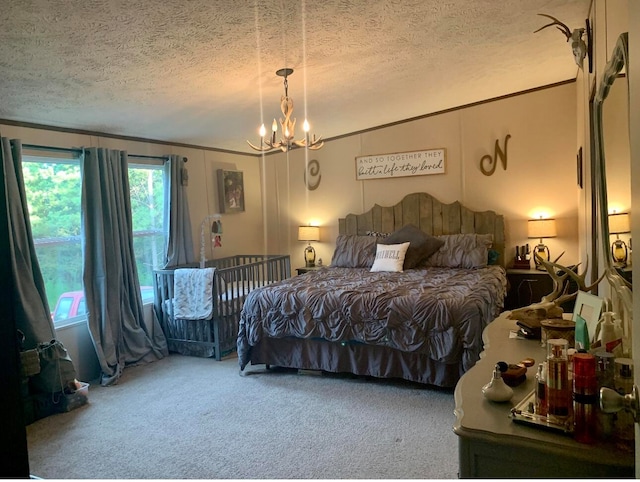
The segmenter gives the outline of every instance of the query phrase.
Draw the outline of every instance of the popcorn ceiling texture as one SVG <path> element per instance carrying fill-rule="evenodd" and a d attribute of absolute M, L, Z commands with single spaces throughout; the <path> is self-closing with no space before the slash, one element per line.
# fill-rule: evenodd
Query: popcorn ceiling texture
<path fill-rule="evenodd" d="M 320 1 L 152 0 L 4 0 L 0 13 L 0 66 L 0 119 L 25 122 L 249 152 L 245 139 L 259 143 L 257 128 L 262 121 L 269 127 L 273 118 L 281 116 L 279 106 L 284 84 L 274 71 L 286 66 L 295 69 L 289 80 L 289 94 L 293 99 L 299 139 L 306 110 L 314 132 L 328 138 L 577 77 L 570 46 L 554 27 L 532 33 L 548 21 L 536 13 L 552 14 L 572 28 L 584 27 L 591 0 L 326 0 Z"/>

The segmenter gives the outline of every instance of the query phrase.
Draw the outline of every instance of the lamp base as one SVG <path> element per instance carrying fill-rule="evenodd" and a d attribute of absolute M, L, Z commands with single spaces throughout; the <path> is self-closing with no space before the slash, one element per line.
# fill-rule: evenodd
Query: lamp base
<path fill-rule="evenodd" d="M 550 261 L 550 254 L 549 249 L 545 244 L 539 243 L 534 249 L 534 258 L 535 266 L 537 270 L 545 271 L 547 269 L 542 265 L 542 261 Z"/>
<path fill-rule="evenodd" d="M 620 239 L 616 239 L 612 244 L 611 252 L 613 260 L 616 265 L 620 267 L 625 267 L 627 263 L 628 251 L 626 243 Z"/>
<path fill-rule="evenodd" d="M 306 268 L 310 268 L 315 267 L 316 254 L 314 248 L 310 245 L 308 245 L 305 249 L 304 253 L 305 265 Z"/>

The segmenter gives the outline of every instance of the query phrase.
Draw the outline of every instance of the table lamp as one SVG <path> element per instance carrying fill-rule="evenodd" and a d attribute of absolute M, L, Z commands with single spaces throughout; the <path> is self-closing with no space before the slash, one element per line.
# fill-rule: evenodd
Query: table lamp
<path fill-rule="evenodd" d="M 546 261 L 550 261 L 550 254 L 549 249 L 543 242 L 543 238 L 550 238 L 556 236 L 556 224 L 555 219 L 544 219 L 541 217 L 540 219 L 528 220 L 528 238 L 539 238 L 539 244 L 534 249 L 533 257 L 535 262 L 536 269 L 541 270 L 545 269 L 542 265 L 540 259 Z"/>
<path fill-rule="evenodd" d="M 308 244 L 304 251 L 305 267 L 314 267 L 315 265 L 316 254 L 314 249 L 309 242 L 314 241 L 320 241 L 319 232 L 320 231 L 318 226 L 299 226 L 298 231 L 298 241 L 307 241 Z"/>
<path fill-rule="evenodd" d="M 626 243 L 619 238 L 619 234 L 630 232 L 630 217 L 628 213 L 616 213 L 614 212 L 608 216 L 609 228 L 609 234 L 616 234 L 616 240 L 612 243 L 611 250 L 613 261 L 623 267 L 626 266 L 628 255 L 628 251 Z"/>

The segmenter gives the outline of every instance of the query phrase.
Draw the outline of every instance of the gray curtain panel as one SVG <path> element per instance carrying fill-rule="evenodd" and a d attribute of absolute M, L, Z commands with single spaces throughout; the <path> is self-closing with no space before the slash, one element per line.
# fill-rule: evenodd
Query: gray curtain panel
<path fill-rule="evenodd" d="M 38 344 L 47 342 L 56 337 L 45 290 L 45 286 L 36 254 L 31 229 L 22 169 L 22 145 L 20 141 L 1 137 L 1 154 L 5 172 L 10 235 L 11 239 L 11 252 L 3 254 L 10 258 L 15 285 L 14 308 L 17 328 L 25 334 L 24 350 L 36 348 Z"/>
<path fill-rule="evenodd" d="M 144 324 L 143 307 L 133 247 L 133 236 L 127 156 L 127 152 L 97 148 L 86 148 L 81 160 L 82 180 L 82 221 L 83 277 L 88 313 L 88 324 L 102 370 L 101 385 L 116 384 L 125 366 L 152 362 L 168 354 L 166 339 L 156 319 L 151 321 L 152 326 L 148 327 Z"/>
<path fill-rule="evenodd" d="M 166 255 L 164 268 L 174 267 L 196 261 L 193 247 L 192 232 L 186 188 L 183 184 L 183 169 L 185 169 L 185 161 L 183 157 L 172 154 L 164 165 L 165 173 L 165 179 L 169 179 L 169 183 L 165 182 L 165 202 L 164 217 L 165 232 L 169 232 L 166 247 Z"/>

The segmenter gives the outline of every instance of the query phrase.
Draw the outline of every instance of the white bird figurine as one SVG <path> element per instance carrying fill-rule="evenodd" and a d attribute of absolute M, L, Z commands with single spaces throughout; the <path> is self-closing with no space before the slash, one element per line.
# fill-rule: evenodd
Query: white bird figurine
<path fill-rule="evenodd" d="M 571 44 L 574 57 L 576 64 L 582 69 L 582 64 L 587 52 L 587 46 L 585 42 L 582 38 L 585 32 L 585 28 L 579 28 L 572 31 L 568 26 L 552 16 L 545 14 L 538 14 L 538 15 L 547 17 L 554 21 L 534 31 L 534 33 L 538 32 L 545 28 L 556 25 L 556 28 L 566 36 L 567 42 L 571 40 Z"/>

